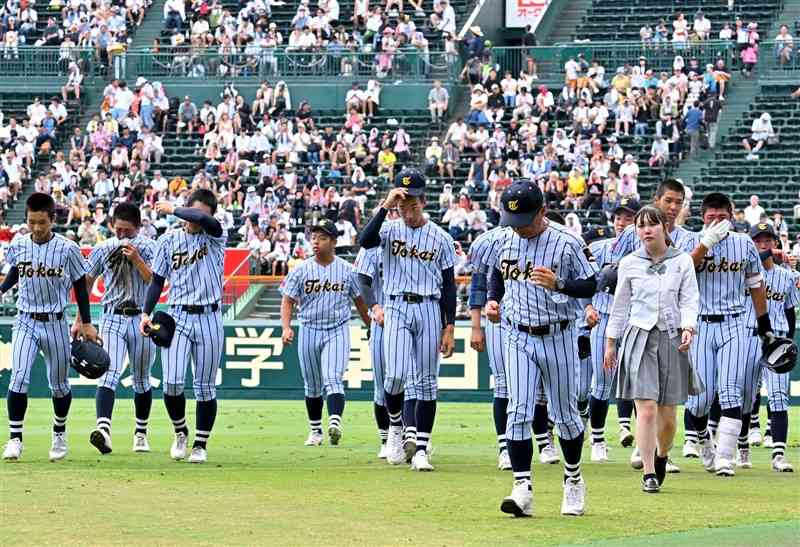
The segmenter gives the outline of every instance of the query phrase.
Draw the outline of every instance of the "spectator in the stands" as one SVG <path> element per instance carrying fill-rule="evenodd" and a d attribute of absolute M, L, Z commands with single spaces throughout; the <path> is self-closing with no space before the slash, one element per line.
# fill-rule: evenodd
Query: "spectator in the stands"
<path fill-rule="evenodd" d="M 751 195 L 749 199 L 749 205 L 744 210 L 745 219 L 751 226 L 759 223 L 762 216 L 766 214 L 765 210 L 759 203 L 759 197 L 756 195 Z"/>
<path fill-rule="evenodd" d="M 734 218 L 732 224 L 735 231 L 739 233 L 748 234 L 750 229 L 750 223 L 746 220 L 744 211 L 741 209 L 737 209 L 734 214 Z"/>
<path fill-rule="evenodd" d="M 76 102 L 80 102 L 80 97 L 81 85 L 83 80 L 83 76 L 77 63 L 71 61 L 68 66 L 68 74 L 66 83 L 61 89 L 62 98 L 66 103 L 68 100 L 69 93 L 74 94 Z"/>
<path fill-rule="evenodd" d="M 669 145 L 664 139 L 662 135 L 656 135 L 651 146 L 650 157 L 648 163 L 651 168 L 654 167 L 663 168 L 667 163 L 669 159 Z"/>
<path fill-rule="evenodd" d="M 694 101 L 689 108 L 684 117 L 684 123 L 685 129 L 690 138 L 690 148 L 689 153 L 690 157 L 694 157 L 699 151 L 701 128 L 704 116 L 698 101 Z"/>
<path fill-rule="evenodd" d="M 341 252 L 344 248 L 348 250 L 355 246 L 358 233 L 353 223 L 345 218 L 340 214 L 335 223 L 339 233 L 336 244 L 336 248 Z"/>
<path fill-rule="evenodd" d="M 709 92 L 708 96 L 702 105 L 703 113 L 703 118 L 705 123 L 708 140 L 708 145 L 710 149 L 715 149 L 717 135 L 719 114 L 722 106 L 716 94 Z"/>
<path fill-rule="evenodd" d="M 753 160 L 758 159 L 758 153 L 766 145 L 768 140 L 775 137 L 775 133 L 771 121 L 771 117 L 769 113 L 763 112 L 760 116 L 753 121 L 751 127 L 751 136 L 742 140 L 742 145 L 748 153 L 747 160 Z"/>
<path fill-rule="evenodd" d="M 457 32 L 455 10 L 448 0 L 440 0 L 439 4 L 442 9 L 441 17 L 438 25 L 436 28 L 443 33 L 450 33 L 454 34 Z"/>
<path fill-rule="evenodd" d="M 444 175 L 444 166 L 442 160 L 443 153 L 444 151 L 438 141 L 438 137 L 434 136 L 431 140 L 431 142 L 425 151 L 425 157 L 426 173 L 430 175 L 437 172 L 440 177 Z"/>
<path fill-rule="evenodd" d="M 695 15 L 693 26 L 694 32 L 699 40 L 706 40 L 710 38 L 711 22 L 700 9 L 698 10 Z"/>
<path fill-rule="evenodd" d="M 435 124 L 441 123 L 447 112 L 449 104 L 449 94 L 446 88 L 442 87 L 441 80 L 434 80 L 433 86 L 428 95 L 428 104 L 431 117 L 431 121 Z"/>
<path fill-rule="evenodd" d="M 771 218 L 771 223 L 776 233 L 788 233 L 788 225 L 780 212 L 774 212 L 772 220 Z"/>
<path fill-rule="evenodd" d="M 779 32 L 775 39 L 775 53 L 776 57 L 781 64 L 786 64 L 792 61 L 794 53 L 794 47 L 793 38 L 789 32 L 788 26 L 784 24 L 780 26 Z"/>
<path fill-rule="evenodd" d="M 582 172 L 578 169 L 572 169 L 567 180 L 567 191 L 566 196 L 562 203 L 562 207 L 576 209 L 583 203 L 586 196 L 587 190 L 586 180 Z"/>
<path fill-rule="evenodd" d="M 442 223 L 447 224 L 449 234 L 456 240 L 461 240 L 466 236 L 469 224 L 469 214 L 472 208 L 470 198 L 466 195 L 461 193 L 456 204 L 455 202 L 444 214 L 442 218 Z"/>

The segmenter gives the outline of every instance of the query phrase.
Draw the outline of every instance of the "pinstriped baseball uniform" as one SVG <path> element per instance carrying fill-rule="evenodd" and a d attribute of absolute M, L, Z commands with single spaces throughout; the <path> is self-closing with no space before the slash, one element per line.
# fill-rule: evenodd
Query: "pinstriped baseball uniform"
<path fill-rule="evenodd" d="M 577 332 L 573 324 L 575 317 L 575 304 L 568 299 L 555 302 L 552 292 L 536 286 L 530 279 L 531 270 L 538 265 L 549 268 L 564 280 L 589 278 L 596 274 L 597 268 L 582 240 L 563 226 L 551 222 L 546 230 L 534 238 L 526 239 L 520 237 L 511 230 L 504 231 L 499 237 L 499 244 L 487 262 L 500 271 L 504 282 L 503 315 L 509 323 L 505 331 L 505 361 L 510 400 L 508 417 L 507 438 L 514 441 L 530 439 L 534 407 L 539 379 L 543 379 L 551 414 L 558 428 L 559 436 L 568 440 L 578 437 L 584 430 L 577 408 L 577 389 L 575 373 L 577 368 Z M 519 327 L 553 325 L 549 335 L 536 336 L 522 332 Z"/>
<path fill-rule="evenodd" d="M 18 268 L 19 276 L 16 306 L 19 311 L 12 334 L 12 372 L 8 390 L 20 393 L 27 393 L 32 367 L 38 352 L 42 352 L 47 370 L 48 384 L 54 397 L 63 397 L 70 392 L 68 377 L 71 350 L 69 328 L 65 317 L 57 320 L 54 314 L 62 313 L 69 302 L 69 293 L 73 283 L 86 274 L 87 266 L 77 245 L 64 237 L 56 234 L 46 243 L 34 243 L 30 234 L 14 238 L 6 253 L 6 263 Z M 50 313 L 50 321 L 38 321 L 29 316 L 30 313 Z"/>
<path fill-rule="evenodd" d="M 744 315 L 746 309 L 745 280 L 747 274 L 764 273 L 758 253 L 752 240 L 746 235 L 732 232 L 707 253 L 702 264 L 696 269 L 700 300 L 700 316 L 715 315 L 722 316 L 722 322 L 699 321 L 697 337 L 690 349 L 691 358 L 696 371 L 705 384 L 705 392 L 698 395 L 689 396 L 686 406 L 694 416 L 701 417 L 707 415 L 718 391 L 720 406 L 724 409 L 743 406 L 742 387 L 745 383 L 746 367 L 743 357 L 746 351 L 748 335 Z M 691 233 L 680 242 L 682 249 L 690 252 L 700 243 L 700 233 Z"/>
<path fill-rule="evenodd" d="M 606 401 L 610 398 L 613 387 L 614 371 L 607 371 L 603 365 L 603 358 L 605 349 L 606 331 L 613 301 L 613 294 L 598 291 L 591 300 L 592 305 L 598 313 L 599 323 L 592 329 L 590 334 L 592 373 L 591 389 L 590 390 L 591 396 L 598 400 Z M 611 263 L 611 249 L 615 242 L 616 238 L 594 241 L 589 247 L 600 269 Z"/>
<path fill-rule="evenodd" d="M 455 262 L 454 242 L 451 236 L 437 225 L 429 221 L 417 228 L 408 227 L 401 219 L 386 222 L 381 226 L 380 234 L 383 264 L 385 304 L 384 339 L 384 349 L 386 364 L 385 390 L 391 394 L 400 394 L 412 369 L 417 387 L 417 399 L 427 401 L 436 400 L 438 391 L 439 359 L 439 349 L 443 324 L 439 302 L 443 283 L 442 270 L 452 268 Z M 402 296 L 409 294 L 423 297 L 421 302 L 407 302 Z"/>
<path fill-rule="evenodd" d="M 747 341 L 747 362 L 748 373 L 744 387 L 744 399 L 743 412 L 750 412 L 758 390 L 762 373 L 767 385 L 769 405 L 772 411 L 783 411 L 789 409 L 790 372 L 780 374 L 768 369 L 762 369 L 758 364 L 762 355 L 761 340 L 758 336 L 753 334 L 757 325 L 756 315 L 752 300 L 748 298 L 745 321 L 749 334 Z M 764 280 L 766 287 L 769 318 L 776 336 L 788 336 L 789 326 L 785 313 L 785 309 L 796 308 L 800 303 L 800 291 L 795 284 L 800 274 L 781 266 L 776 265 L 769 269 L 765 269 Z"/>
<path fill-rule="evenodd" d="M 491 372 L 494 378 L 494 398 L 508 398 L 508 392 L 505 368 L 503 357 L 503 324 L 484 320 L 486 351 Z M 494 245 L 498 244 L 498 237 L 505 228 L 497 227 L 478 236 L 470 246 L 468 260 L 475 272 L 486 273 L 490 266 L 486 261 L 490 256 Z"/>
<path fill-rule="evenodd" d="M 625 228 L 621 234 L 611 243 L 606 262 L 609 263 L 617 263 L 623 258 L 632 252 L 640 248 L 642 244 L 636 232 L 635 225 L 631 224 Z M 676 248 L 683 249 L 684 242 L 687 238 L 692 237 L 697 234 L 679 226 L 675 226 L 673 230 L 669 234 L 673 244 Z"/>
<path fill-rule="evenodd" d="M 592 378 L 592 357 L 591 356 L 581 359 L 579 356 L 576 374 L 578 401 L 587 401 L 589 397 Z M 582 299 L 571 299 L 575 309 L 575 321 L 578 337 L 583 337 L 590 338 L 591 332 L 586 321 L 585 314 L 585 301 Z"/>
<path fill-rule="evenodd" d="M 156 242 L 143 236 L 138 236 L 134 239 L 122 241 L 115 237 L 108 239 L 92 249 L 88 259 L 90 276 L 95 278 L 103 276 L 105 290 L 102 301 L 104 311 L 100 329 L 100 334 L 111 361 L 109 369 L 98 381 L 98 386 L 115 390 L 123 371 L 125 357 L 128 356 L 133 375 L 133 388 L 136 393 L 143 393 L 150 388 L 150 371 L 155 358 L 155 345 L 150 338 L 141 336 L 139 330 L 140 315 L 128 316 L 114 313 L 114 309 L 124 305 L 141 309 L 144 304 L 147 285 L 138 270 L 120 252 L 121 245 L 126 241 L 135 247 L 146 264 L 152 264 L 156 251 Z"/>
<path fill-rule="evenodd" d="M 195 400 L 206 401 L 215 399 L 216 394 L 215 383 L 224 341 L 221 305 L 225 248 L 227 232 L 216 238 L 203 231 L 191 235 L 184 229 L 176 229 L 160 236 L 153 264 L 153 272 L 165 278 L 170 284 L 168 302 L 170 315 L 175 319 L 176 327 L 171 346 L 162 352 L 162 361 L 164 388 L 166 395 L 179 396 L 184 390 L 187 356 L 191 356 Z M 187 312 L 182 306 L 205 306 L 204 312 L 196 314 Z M 214 312 L 212 306 L 218 306 Z"/>
<path fill-rule="evenodd" d="M 326 266 L 321 265 L 314 256 L 305 260 L 288 274 L 281 288 L 282 294 L 292 299 L 298 305 L 298 317 L 300 324 L 298 350 L 306 397 L 316 398 L 323 394 L 344 393 L 343 378 L 350 355 L 350 339 L 348 323 L 351 315 L 351 301 L 360 294 L 352 265 L 337 256 Z"/>

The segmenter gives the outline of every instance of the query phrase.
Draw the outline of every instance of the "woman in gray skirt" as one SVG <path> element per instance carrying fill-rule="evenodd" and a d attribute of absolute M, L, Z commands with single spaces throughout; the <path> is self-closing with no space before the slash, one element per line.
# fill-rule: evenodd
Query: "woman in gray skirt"
<path fill-rule="evenodd" d="M 685 402 L 689 394 L 694 394 L 699 386 L 687 354 L 697 325 L 699 302 L 698 287 L 692 259 L 689 255 L 673 247 L 669 238 L 666 218 L 661 211 L 653 207 L 644 207 L 636 214 L 634 224 L 643 246 L 620 261 L 614 302 L 606 333 L 608 338 L 603 365 L 609 370 L 619 365 L 617 376 L 617 398 L 635 401 L 637 416 L 637 440 L 644 466 L 642 489 L 649 493 L 658 492 L 666 474 L 666 463 L 676 430 L 676 407 Z M 621 336 L 618 357 L 617 343 Z"/>

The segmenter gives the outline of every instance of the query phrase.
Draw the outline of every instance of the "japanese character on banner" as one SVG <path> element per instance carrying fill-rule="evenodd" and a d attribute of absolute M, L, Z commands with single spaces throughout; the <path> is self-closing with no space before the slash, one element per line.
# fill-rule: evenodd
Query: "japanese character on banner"
<path fill-rule="evenodd" d="M 367 338 L 367 330 L 359 324 L 349 326 L 351 341 L 351 349 L 347 369 L 343 378 L 349 389 L 357 389 L 361 388 L 363 382 L 373 381 L 372 361 Z"/>
<path fill-rule="evenodd" d="M 273 360 L 283 353 L 283 343 L 280 335 L 275 334 L 276 328 L 265 328 L 259 333 L 257 328 L 234 328 L 234 336 L 228 336 L 225 341 L 225 368 L 231 370 L 250 370 L 250 377 L 241 379 L 241 386 L 246 387 L 258 387 L 261 382 L 261 370 L 283 370 L 283 364 L 282 360 Z"/>

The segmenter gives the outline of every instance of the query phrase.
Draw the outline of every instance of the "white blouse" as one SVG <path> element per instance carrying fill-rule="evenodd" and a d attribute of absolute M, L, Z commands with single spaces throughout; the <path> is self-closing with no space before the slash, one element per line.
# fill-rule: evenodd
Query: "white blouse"
<path fill-rule="evenodd" d="M 699 293 L 693 261 L 689 255 L 674 248 L 669 248 L 665 257 L 660 263 L 654 263 L 643 247 L 624 258 L 619 262 L 618 279 L 614 301 L 606 333 L 609 338 L 620 338 L 624 331 L 627 323 L 645 330 L 650 330 L 654 327 L 664 330 L 696 329 L 699 310 Z"/>

